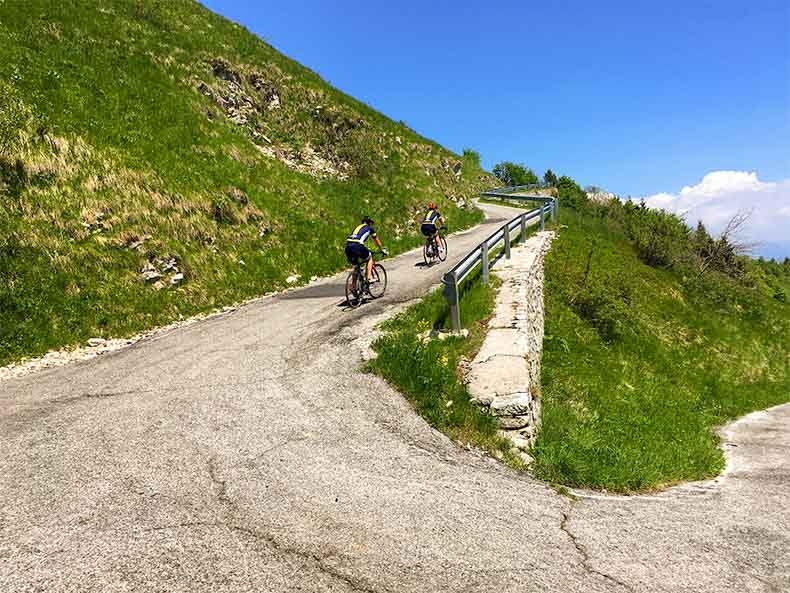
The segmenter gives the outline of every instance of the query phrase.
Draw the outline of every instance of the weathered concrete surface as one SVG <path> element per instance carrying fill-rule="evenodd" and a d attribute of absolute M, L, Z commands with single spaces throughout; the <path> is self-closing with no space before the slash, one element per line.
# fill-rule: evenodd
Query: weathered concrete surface
<path fill-rule="evenodd" d="M 744 422 L 732 437 L 738 459 L 750 459 L 718 484 L 646 499 L 592 499 L 573 503 L 534 480 L 459 449 L 416 417 L 402 397 L 376 377 L 355 372 L 375 317 L 386 315 L 398 303 L 422 294 L 439 273 L 414 267 L 419 253 L 387 262 L 392 289 L 386 298 L 349 314 L 341 309 L 343 277 L 245 306 L 232 314 L 202 322 L 93 360 L 0 383 L 0 591 L 561 591 L 778 591 L 787 588 L 788 487 L 790 480 L 790 406 L 772 410 L 760 425 Z M 492 230 L 488 226 L 449 241 L 455 256 Z"/>
<path fill-rule="evenodd" d="M 540 367 L 544 329 L 544 258 L 554 236 L 554 232 L 539 232 L 511 250 L 511 258 L 501 260 L 492 272 L 503 281 L 497 292 L 494 313 L 488 325 L 488 332 L 481 348 L 471 363 L 467 377 L 469 393 L 485 412 L 497 417 L 502 436 L 509 439 L 517 450 L 527 452 L 534 444 L 540 424 Z M 532 461 L 529 456 L 521 455 L 527 463 Z"/>

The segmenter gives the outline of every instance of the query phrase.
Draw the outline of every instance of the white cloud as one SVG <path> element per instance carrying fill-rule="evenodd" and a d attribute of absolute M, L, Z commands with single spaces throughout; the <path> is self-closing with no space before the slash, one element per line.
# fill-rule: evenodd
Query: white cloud
<path fill-rule="evenodd" d="M 740 211 L 752 211 L 745 229 L 743 238 L 763 246 L 757 248 L 755 252 L 777 257 L 790 256 L 790 179 L 774 182 L 761 182 L 755 172 L 731 171 L 715 171 L 704 176 L 699 184 L 683 187 L 677 194 L 661 193 L 642 198 L 649 207 L 661 209 L 679 214 L 693 227 L 701 219 L 713 236 L 721 232 L 731 217 Z"/>

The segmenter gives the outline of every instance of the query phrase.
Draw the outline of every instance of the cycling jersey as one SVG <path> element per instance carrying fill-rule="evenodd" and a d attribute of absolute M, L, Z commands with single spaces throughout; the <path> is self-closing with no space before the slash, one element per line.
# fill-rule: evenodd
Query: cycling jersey
<path fill-rule="evenodd" d="M 436 225 L 438 220 L 442 218 L 438 210 L 428 210 L 423 220 L 423 224 L 431 224 Z"/>
<path fill-rule="evenodd" d="M 348 236 L 347 241 L 349 243 L 355 243 L 364 244 L 368 238 L 374 238 L 377 236 L 374 227 L 364 223 L 357 226 L 352 233 Z"/>

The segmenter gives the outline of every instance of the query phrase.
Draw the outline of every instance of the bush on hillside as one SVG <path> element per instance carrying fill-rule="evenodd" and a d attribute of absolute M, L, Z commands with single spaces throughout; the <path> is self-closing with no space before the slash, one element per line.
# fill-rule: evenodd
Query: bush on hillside
<path fill-rule="evenodd" d="M 539 180 L 536 174 L 530 169 L 522 165 L 507 161 L 496 164 L 492 171 L 495 176 L 506 186 L 515 186 L 537 184 Z"/>
<path fill-rule="evenodd" d="M 558 190 L 560 207 L 570 207 L 579 210 L 589 204 L 586 194 L 578 184 L 571 178 L 567 176 L 561 176 L 557 181 L 556 186 Z"/>

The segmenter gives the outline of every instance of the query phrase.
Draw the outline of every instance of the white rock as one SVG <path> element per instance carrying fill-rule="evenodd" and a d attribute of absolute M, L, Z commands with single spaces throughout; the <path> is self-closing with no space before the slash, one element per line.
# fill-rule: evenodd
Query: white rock
<path fill-rule="evenodd" d="M 291 275 L 286 278 L 286 283 L 288 284 L 292 284 L 296 283 L 300 279 L 300 275 Z"/>
<path fill-rule="evenodd" d="M 184 274 L 179 272 L 175 274 L 171 277 L 170 282 L 171 285 L 175 285 L 182 281 L 184 277 Z"/>
<path fill-rule="evenodd" d="M 530 466 L 533 462 L 534 461 L 532 457 L 527 453 L 523 451 L 518 450 L 518 453 L 516 454 L 526 466 Z"/>
<path fill-rule="evenodd" d="M 146 282 L 150 281 L 155 280 L 161 277 L 162 275 L 156 268 L 152 263 L 148 262 L 141 271 L 141 275 Z"/>
<path fill-rule="evenodd" d="M 474 362 L 469 377 L 469 391 L 477 399 L 484 395 L 497 396 L 507 396 L 511 394 L 528 392 L 530 383 L 529 371 L 524 359 L 511 356 L 496 355 L 482 362 Z M 502 415 L 519 415 L 520 413 L 503 412 Z"/>
<path fill-rule="evenodd" d="M 497 416 L 518 416 L 530 414 L 531 409 L 532 397 L 529 393 L 516 393 L 510 395 L 495 397 L 490 405 L 491 414 Z"/>
<path fill-rule="evenodd" d="M 519 416 L 499 416 L 496 418 L 498 424 L 501 428 L 513 430 L 514 429 L 523 429 L 518 432 L 522 432 L 527 429 L 532 430 L 532 427 L 528 425 L 531 421 L 531 417 L 527 415 L 521 415 Z"/>
<path fill-rule="evenodd" d="M 523 451 L 529 449 L 531 445 L 530 440 L 521 436 L 517 433 L 513 432 L 500 431 L 500 435 L 507 439 L 518 449 Z"/>
<path fill-rule="evenodd" d="M 90 347 L 97 347 L 102 346 L 106 344 L 106 340 L 102 338 L 95 337 L 87 340 L 87 345 Z"/>

